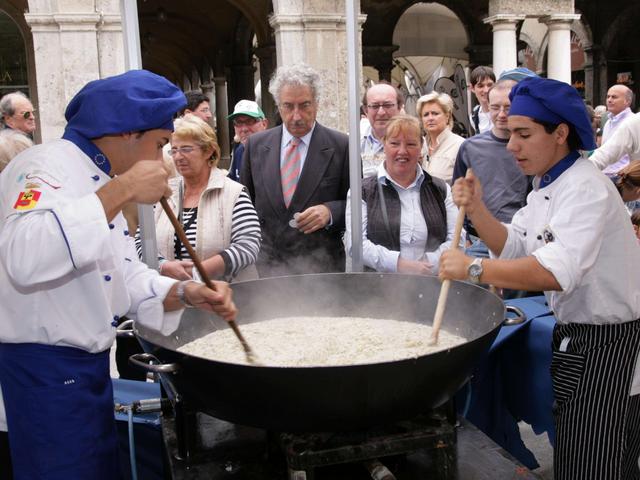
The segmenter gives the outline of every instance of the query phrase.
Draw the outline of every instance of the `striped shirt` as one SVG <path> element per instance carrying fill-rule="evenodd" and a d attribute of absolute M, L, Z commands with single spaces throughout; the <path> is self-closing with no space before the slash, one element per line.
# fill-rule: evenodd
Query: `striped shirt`
<path fill-rule="evenodd" d="M 229 247 L 220 253 L 224 262 L 225 268 L 224 277 L 231 280 L 239 271 L 255 262 L 261 245 L 261 230 L 257 214 L 248 194 L 244 190 L 238 197 L 232 213 L 231 239 Z M 185 233 L 190 244 L 195 248 L 197 227 L 197 215 L 198 207 L 188 209 L 184 208 L 182 214 L 182 224 L 187 226 Z M 174 253 L 176 259 L 191 259 L 186 249 L 178 240 L 176 234 L 174 243 L 176 249 Z M 141 255 L 141 242 L 138 230 L 136 237 L 136 245 L 139 255 Z"/>

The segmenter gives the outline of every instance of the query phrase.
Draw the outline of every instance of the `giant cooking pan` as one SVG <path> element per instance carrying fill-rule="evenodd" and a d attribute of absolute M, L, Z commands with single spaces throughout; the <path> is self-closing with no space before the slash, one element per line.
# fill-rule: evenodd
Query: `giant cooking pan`
<path fill-rule="evenodd" d="M 469 341 L 452 349 L 414 358 L 391 362 L 348 366 L 292 368 L 242 365 L 213 361 L 177 352 L 179 347 L 218 328 L 228 328 L 223 320 L 194 309 L 186 309 L 176 332 L 167 337 L 138 323 L 134 323 L 134 332 L 147 354 L 132 357 L 132 363 L 169 375 L 176 389 L 193 408 L 234 423 L 289 432 L 343 430 L 371 426 L 411 417 L 444 403 L 467 381 L 479 360 L 487 351 L 505 318 L 505 306 L 499 297 L 481 288 L 462 282 L 452 282 L 442 329 L 464 336 Z M 352 316 L 384 318 L 431 324 L 441 284 L 436 277 L 371 273 L 327 274 L 280 277 L 234 284 L 234 299 L 239 309 L 238 326 L 282 316 Z M 161 365 L 144 363 L 149 357 L 155 356 Z"/>

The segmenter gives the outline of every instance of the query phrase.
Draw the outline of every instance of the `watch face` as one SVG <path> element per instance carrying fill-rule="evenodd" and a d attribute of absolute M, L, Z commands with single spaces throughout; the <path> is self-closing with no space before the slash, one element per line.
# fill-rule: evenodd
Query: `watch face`
<path fill-rule="evenodd" d="M 474 264 L 469 267 L 469 274 L 472 276 L 477 277 L 481 274 L 482 270 L 481 266 L 476 264 Z"/>

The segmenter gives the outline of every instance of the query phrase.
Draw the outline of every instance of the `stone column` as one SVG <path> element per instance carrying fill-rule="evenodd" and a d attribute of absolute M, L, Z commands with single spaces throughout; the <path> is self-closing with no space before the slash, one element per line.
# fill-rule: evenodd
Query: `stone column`
<path fill-rule="evenodd" d="M 228 168 L 230 161 L 230 146 L 229 123 L 227 119 L 228 113 L 227 86 L 225 77 L 214 77 L 216 105 L 216 118 L 218 143 L 221 149 L 221 153 L 220 168 Z"/>
<path fill-rule="evenodd" d="M 505 14 L 496 14 L 484 19 L 483 22 L 492 26 L 493 32 L 493 69 L 497 78 L 503 71 L 517 67 L 517 49 L 516 28 L 519 21 L 524 20 L 525 15 Z"/>
<path fill-rule="evenodd" d="M 214 91 L 215 85 L 210 79 L 199 85 L 203 93 L 209 100 L 209 104 L 211 109 L 215 109 L 215 93 Z M 210 123 L 213 128 L 216 128 L 216 117 L 212 117 Z"/>
<path fill-rule="evenodd" d="M 555 14 L 545 16 L 538 18 L 539 22 L 546 24 L 549 31 L 549 38 L 547 50 L 547 77 L 571 84 L 571 47 L 570 43 L 571 31 L 571 23 L 575 20 L 581 19 L 579 14 Z"/>
<path fill-rule="evenodd" d="M 261 107 L 269 122 L 269 127 L 274 126 L 277 118 L 277 109 L 275 102 L 268 89 L 270 79 L 274 72 L 277 64 L 276 57 L 276 49 L 275 45 L 268 45 L 256 48 L 255 53 L 259 60 L 259 66 L 261 89 Z"/>
<path fill-rule="evenodd" d="M 363 46 L 363 65 L 375 67 L 378 72 L 380 81 L 381 80 L 391 81 L 391 72 L 394 66 L 393 59 L 393 53 L 400 48 L 398 45 L 384 45 L 380 46 Z"/>
<path fill-rule="evenodd" d="M 345 0 L 328 1 L 308 0 L 299 0 L 295 2 L 288 0 L 273 0 L 274 13 L 269 20 L 275 34 L 278 66 L 304 62 L 316 69 L 321 74 L 323 86 L 318 114 L 318 120 L 325 125 L 346 132 L 348 128 L 348 113 L 344 107 L 347 103 L 347 78 L 346 19 Z M 360 31 L 366 17 L 361 14 L 358 19 Z M 362 72 L 361 54 L 359 54 L 360 64 L 356 66 L 356 72 Z"/>

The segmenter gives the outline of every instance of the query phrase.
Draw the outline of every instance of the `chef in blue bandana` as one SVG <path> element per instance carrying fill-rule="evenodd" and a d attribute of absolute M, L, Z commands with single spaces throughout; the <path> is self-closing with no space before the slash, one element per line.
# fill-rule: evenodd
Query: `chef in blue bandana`
<path fill-rule="evenodd" d="M 455 203 L 465 208 L 479 234 L 493 253 L 492 259 L 474 259 L 454 251 L 445 253 L 441 260 L 440 277 L 492 284 L 498 287 L 544 292 L 557 320 L 553 335 L 551 373 L 554 390 L 554 415 L 556 430 L 554 457 L 554 480 L 596 479 L 601 480 L 639 479 L 638 458 L 640 454 L 640 367 L 638 363 L 640 344 L 640 252 L 625 209 L 613 183 L 588 161 L 581 158 L 578 150 L 594 149 L 593 136 L 583 101 L 575 89 L 567 84 L 550 79 L 527 78 L 512 89 L 508 124 L 511 135 L 508 148 L 525 175 L 535 175 L 533 191 L 528 196 L 527 205 L 515 214 L 510 225 L 502 224 L 489 213 L 482 201 L 482 187 L 476 178 L 458 179 L 452 189 Z"/>
<path fill-rule="evenodd" d="M 30 149 L 17 156 L 0 175 L 0 383 L 3 392 L 15 479 L 119 479 L 117 443 L 109 365 L 109 354 L 119 317 L 126 315 L 167 334 L 176 328 L 185 303 L 217 313 L 229 321 L 236 313 L 228 285 L 217 281 L 217 293 L 198 282 L 179 282 L 159 275 L 139 262 L 121 210 L 128 202 L 152 204 L 170 193 L 162 160 L 162 147 L 169 141 L 174 113 L 187 104 L 183 93 L 163 77 L 141 70 L 90 82 L 69 102 L 65 115 L 68 122 L 63 138 Z"/>

